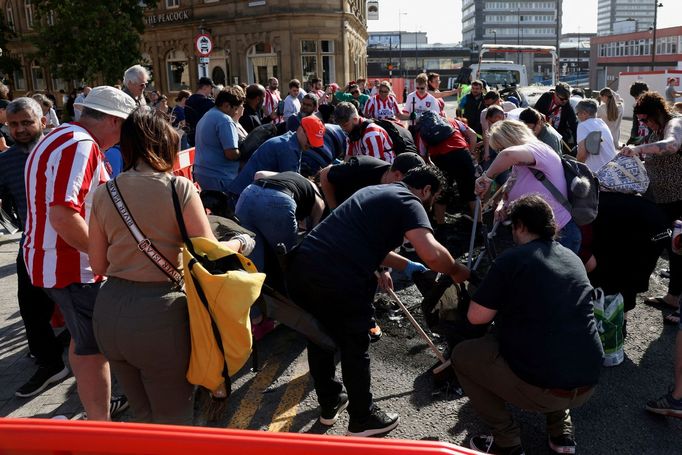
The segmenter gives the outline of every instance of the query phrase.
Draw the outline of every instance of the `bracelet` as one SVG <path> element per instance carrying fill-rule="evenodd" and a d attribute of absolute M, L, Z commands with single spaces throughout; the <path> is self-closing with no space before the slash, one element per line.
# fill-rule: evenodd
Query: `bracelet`
<path fill-rule="evenodd" d="M 493 178 L 491 178 L 491 177 L 487 175 L 487 171 L 484 171 L 482 175 L 484 177 L 488 180 L 493 180 Z"/>

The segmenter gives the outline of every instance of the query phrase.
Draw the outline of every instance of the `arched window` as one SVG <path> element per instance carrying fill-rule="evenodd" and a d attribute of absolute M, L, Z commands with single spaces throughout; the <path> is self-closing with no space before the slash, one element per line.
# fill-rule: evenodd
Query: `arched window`
<path fill-rule="evenodd" d="M 173 50 L 168 53 L 166 60 L 167 64 L 168 86 L 168 92 L 175 92 L 189 88 L 189 77 L 188 60 L 184 52 L 177 50 Z"/>
<path fill-rule="evenodd" d="M 15 22 L 13 9 L 12 4 L 9 0 L 6 5 L 6 18 L 7 24 L 10 30 L 14 32 L 15 30 Z"/>
<path fill-rule="evenodd" d="M 278 57 L 272 47 L 269 43 L 260 42 L 250 47 L 247 53 L 247 78 L 249 83 L 259 83 L 267 86 L 267 82 L 270 77 L 279 77 L 278 72 Z"/>
<path fill-rule="evenodd" d="M 216 85 L 223 85 L 223 86 L 227 85 L 226 80 L 226 76 L 224 71 L 221 67 L 217 66 L 213 69 L 211 76 L 212 79 Z"/>

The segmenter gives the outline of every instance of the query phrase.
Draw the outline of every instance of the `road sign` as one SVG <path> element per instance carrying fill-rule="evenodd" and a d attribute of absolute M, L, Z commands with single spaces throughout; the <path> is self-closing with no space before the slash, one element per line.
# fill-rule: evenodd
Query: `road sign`
<path fill-rule="evenodd" d="M 194 42 L 195 46 L 195 50 L 199 56 L 204 57 L 208 57 L 212 51 L 213 45 L 210 35 L 203 33 L 205 34 L 200 34 L 196 36 Z"/>

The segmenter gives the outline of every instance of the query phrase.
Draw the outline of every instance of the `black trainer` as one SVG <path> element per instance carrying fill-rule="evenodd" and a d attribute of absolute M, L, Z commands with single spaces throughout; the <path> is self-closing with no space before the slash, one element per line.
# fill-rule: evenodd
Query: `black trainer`
<path fill-rule="evenodd" d="M 386 434 L 398 426 L 399 420 L 399 415 L 395 413 L 386 413 L 374 405 L 372 411 L 368 417 L 361 421 L 353 420 L 351 417 L 348 428 L 348 434 L 351 436 L 364 437 L 380 435 Z"/>
<path fill-rule="evenodd" d="M 110 408 L 109 413 L 111 418 L 112 418 L 126 410 L 129 406 L 128 398 L 124 395 L 120 395 L 118 396 L 112 396 L 110 402 Z"/>
<path fill-rule="evenodd" d="M 553 452 L 561 454 L 575 454 L 576 450 L 576 445 L 575 440 L 572 435 L 568 434 L 557 436 L 555 437 L 549 436 L 548 440 L 549 446 Z"/>
<path fill-rule="evenodd" d="M 348 404 L 348 395 L 344 392 L 340 392 L 337 403 L 333 407 L 327 408 L 321 407 L 321 414 L 319 420 L 322 425 L 328 426 L 332 426 L 336 421 L 341 413 L 347 408 Z"/>
<path fill-rule="evenodd" d="M 469 445 L 473 449 L 480 452 L 497 455 L 525 455 L 524 448 L 520 445 L 509 447 L 502 447 L 497 445 L 494 441 L 493 435 L 479 435 L 471 438 Z"/>
<path fill-rule="evenodd" d="M 24 398 L 33 396 L 39 394 L 51 384 L 61 381 L 69 375 L 69 370 L 66 366 L 63 365 L 59 366 L 39 366 L 37 371 L 29 380 L 15 392 L 15 396 Z"/>

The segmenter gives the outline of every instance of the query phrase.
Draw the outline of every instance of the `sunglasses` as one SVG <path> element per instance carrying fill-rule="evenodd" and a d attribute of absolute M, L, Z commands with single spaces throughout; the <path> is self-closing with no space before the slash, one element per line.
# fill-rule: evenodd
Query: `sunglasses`
<path fill-rule="evenodd" d="M 568 100 L 568 98 L 562 97 L 557 95 L 558 100 L 562 101 L 563 102 L 569 101 Z"/>
<path fill-rule="evenodd" d="M 352 91 L 351 94 L 358 94 L 361 92 L 357 91 Z"/>
<path fill-rule="evenodd" d="M 426 90 L 426 87 L 424 86 L 420 86 L 422 87 L 416 87 L 416 90 Z"/>
<path fill-rule="evenodd" d="M 384 94 L 386 94 L 391 93 L 387 90 L 380 90 L 379 93 Z"/>

